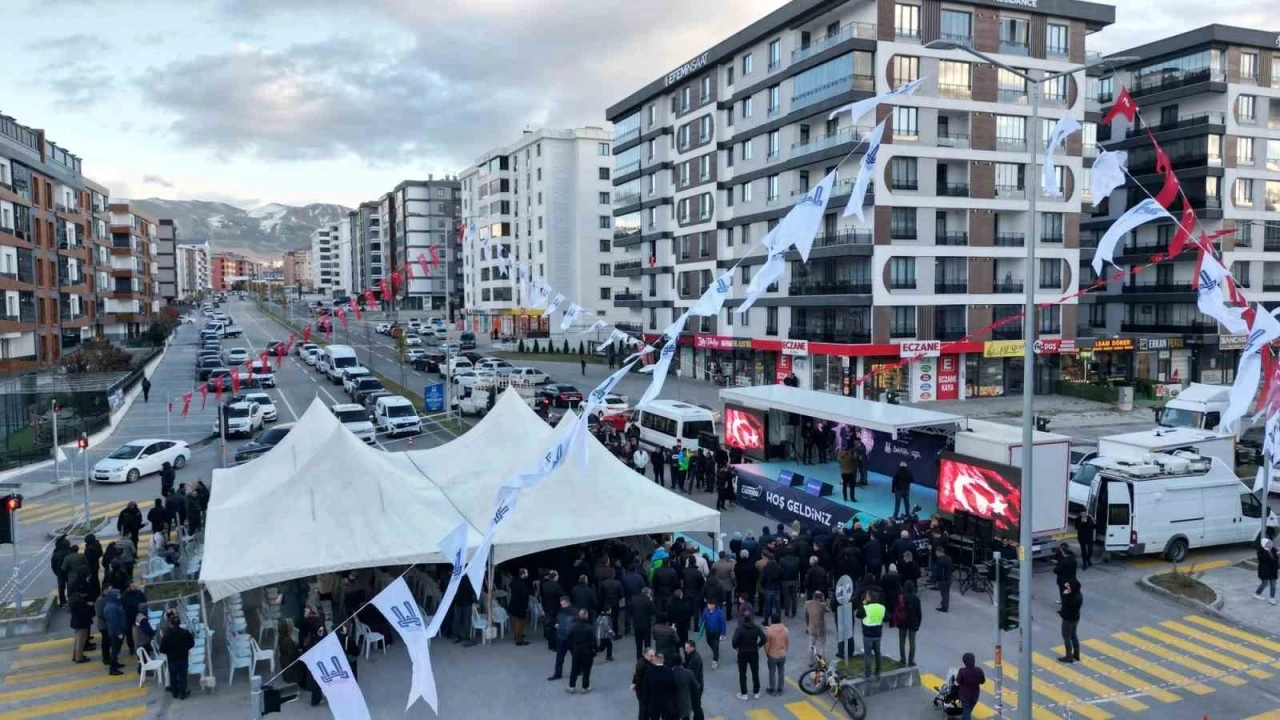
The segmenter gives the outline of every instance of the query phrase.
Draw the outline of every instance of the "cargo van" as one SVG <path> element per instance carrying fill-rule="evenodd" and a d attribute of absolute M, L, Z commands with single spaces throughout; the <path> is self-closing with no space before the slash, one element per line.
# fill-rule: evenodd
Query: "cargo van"
<path fill-rule="evenodd" d="M 1139 459 L 1152 454 L 1170 454 L 1180 450 L 1206 457 L 1212 457 L 1222 461 L 1228 469 L 1236 468 L 1236 441 L 1234 436 L 1221 436 L 1211 430 L 1182 427 L 1161 427 L 1152 430 L 1101 437 L 1098 442 L 1098 453 L 1100 457 L 1123 459 Z"/>
<path fill-rule="evenodd" d="M 355 352 L 349 345 L 329 345 L 321 349 L 319 358 L 316 364 L 316 368 L 327 376 L 334 385 L 342 383 L 342 370 L 359 366 L 359 362 Z"/>
<path fill-rule="evenodd" d="M 1158 425 L 1168 428 L 1191 428 L 1207 430 L 1215 430 L 1220 422 L 1221 415 L 1228 408 L 1231 387 L 1226 385 L 1211 385 L 1199 383 L 1191 383 L 1188 387 L 1182 390 L 1158 411 Z"/>
<path fill-rule="evenodd" d="M 1183 451 L 1170 454 L 1153 454 L 1140 459 L 1095 458 L 1088 465 L 1099 469 L 1092 481 L 1088 506 L 1097 521 L 1099 538 L 1107 551 L 1135 555 L 1160 554 L 1172 562 L 1182 562 L 1189 549 L 1259 541 L 1261 534 L 1262 512 L 1267 512 L 1267 527 L 1276 528 L 1280 521 L 1228 467 L 1218 460 Z"/>
<path fill-rule="evenodd" d="M 678 401 L 661 399 L 651 401 L 642 408 L 637 410 L 635 418 L 639 427 L 641 443 L 649 449 L 673 449 L 678 438 L 684 448 L 690 450 L 699 448 L 699 438 L 702 432 L 716 434 L 714 414 L 706 408 Z"/>

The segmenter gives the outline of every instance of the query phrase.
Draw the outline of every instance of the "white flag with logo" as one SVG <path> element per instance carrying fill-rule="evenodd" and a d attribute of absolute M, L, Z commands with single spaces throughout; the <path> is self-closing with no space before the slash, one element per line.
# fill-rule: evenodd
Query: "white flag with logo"
<path fill-rule="evenodd" d="M 690 313 L 686 311 L 665 328 L 663 332 L 664 337 L 673 339 L 678 337 L 684 330 L 688 318 Z"/>
<path fill-rule="evenodd" d="M 437 610 L 427 631 L 428 637 L 436 637 L 447 615 L 461 580 L 465 564 L 468 533 L 468 526 L 467 522 L 462 522 L 443 538 L 439 541 L 437 547 L 445 557 L 449 559 L 452 564 L 452 574 L 448 585 L 438 605 Z"/>
<path fill-rule="evenodd" d="M 335 720 L 371 720 L 367 704 L 336 633 L 329 632 L 300 658 L 310 671 L 313 682 L 318 683 Z"/>
<path fill-rule="evenodd" d="M 1124 185 L 1127 167 L 1127 151 L 1105 151 L 1099 154 L 1090 170 L 1090 176 L 1091 194 L 1095 207 L 1099 205 L 1110 196 L 1115 189 Z"/>
<path fill-rule="evenodd" d="M 486 258 L 486 252 L 488 248 L 490 239 L 486 236 L 482 236 L 480 240 L 480 250 L 479 254 L 482 261 Z"/>
<path fill-rule="evenodd" d="M 653 366 L 653 377 L 648 388 L 636 404 L 636 408 L 642 408 L 650 402 L 658 397 L 664 385 L 678 343 L 677 339 L 672 338 L 662 348 L 660 358 Z"/>
<path fill-rule="evenodd" d="M 486 571 L 486 567 L 496 531 L 513 510 L 519 498 L 520 492 L 518 488 L 504 486 L 498 490 L 497 502 L 491 520 L 490 526 L 479 547 L 473 555 L 464 572 L 478 596 L 483 592 L 483 582 Z"/>
<path fill-rule="evenodd" d="M 1233 435 L 1237 433 L 1239 420 L 1244 417 L 1252 405 L 1261 381 L 1262 363 L 1262 352 L 1275 340 L 1280 337 L 1280 322 L 1260 304 L 1255 306 L 1255 314 L 1253 324 L 1249 329 L 1246 343 L 1242 349 L 1235 380 L 1231 388 L 1228 407 L 1222 414 L 1218 432 L 1223 435 Z M 1205 283 L 1202 275 L 1201 284 Z"/>
<path fill-rule="evenodd" d="M 701 316 L 714 317 L 718 315 L 727 297 L 732 286 L 733 270 L 729 270 L 714 280 L 712 284 L 705 290 L 701 296 L 687 312 L 692 316 Z"/>
<path fill-rule="evenodd" d="M 1263 443 L 1263 454 L 1272 465 L 1280 464 L 1280 412 L 1268 418 L 1265 425 L 1265 431 Z"/>
<path fill-rule="evenodd" d="M 623 362 L 629 362 L 637 358 L 650 354 L 656 350 L 656 347 L 652 345 L 644 345 L 640 350 L 627 357 Z M 654 366 L 651 365 L 639 370 L 643 373 L 653 372 Z"/>
<path fill-rule="evenodd" d="M 606 340 L 597 346 L 597 351 L 604 351 L 613 343 L 618 341 L 625 342 L 631 339 L 626 333 L 617 329 L 614 329 Z"/>
<path fill-rule="evenodd" d="M 583 311 L 581 307 L 575 303 L 571 303 L 565 311 L 561 321 L 560 330 L 568 330 Z"/>
<path fill-rule="evenodd" d="M 1043 172 L 1042 182 L 1044 191 L 1051 196 L 1058 196 L 1062 195 L 1062 190 L 1058 185 L 1053 159 L 1054 152 L 1071 134 L 1081 130 L 1082 126 L 1073 116 L 1067 115 L 1058 120 L 1046 145 L 1042 166 Z"/>
<path fill-rule="evenodd" d="M 776 243 L 785 248 L 794 244 L 802 260 L 807 262 L 815 236 L 820 226 L 829 201 L 837 170 L 832 170 L 817 186 L 809 190 L 800 201 L 796 203 L 776 228 Z"/>
<path fill-rule="evenodd" d="M 412 664 L 411 686 L 406 712 L 420 697 L 438 713 L 438 695 L 429 653 L 429 640 L 423 614 L 402 576 L 384 588 L 371 602 L 398 633 L 405 645 Z"/>
<path fill-rule="evenodd" d="M 558 427 L 555 441 L 539 460 L 538 464 L 531 469 L 515 473 L 505 481 L 503 487 L 514 489 L 523 489 L 533 487 L 541 483 L 554 471 L 563 465 L 575 448 L 579 448 L 587 442 L 588 413 L 583 412 L 571 423 Z"/>
<path fill-rule="evenodd" d="M 1133 229 L 1148 222 L 1162 218 L 1172 218 L 1168 211 L 1153 199 L 1148 198 L 1131 208 L 1110 227 L 1099 242 L 1091 265 L 1096 273 L 1101 275 L 1104 261 L 1114 265 L 1113 256 L 1116 244 Z"/>
<path fill-rule="evenodd" d="M 590 326 L 584 330 L 579 331 L 577 334 L 587 334 L 608 327 L 608 323 L 603 320 L 597 320 Z"/>
<path fill-rule="evenodd" d="M 895 90 L 871 98 L 858 101 L 832 111 L 827 119 L 833 119 L 842 113 L 847 111 L 851 112 L 851 122 L 855 124 L 860 118 L 876 108 L 880 104 L 896 96 L 914 94 L 921 85 L 924 78 L 919 78 L 903 85 Z"/>
<path fill-rule="evenodd" d="M 845 217 L 856 216 L 860 223 L 865 222 L 863 204 L 865 200 L 866 190 L 874 174 L 878 160 L 878 154 L 882 141 L 883 133 L 890 118 L 887 118 L 876 126 L 868 140 L 868 145 L 860 164 L 860 168 L 847 205 L 841 216 Z"/>
<path fill-rule="evenodd" d="M 551 296 L 551 288 L 545 285 L 537 289 L 538 291 L 535 296 L 536 302 L 533 307 L 533 309 L 539 309 L 548 302 Z"/>
<path fill-rule="evenodd" d="M 552 299 L 544 314 L 549 316 L 556 311 L 566 298 L 563 294 L 557 293 Z"/>
<path fill-rule="evenodd" d="M 1197 306 L 1201 312 L 1217 320 L 1232 334 L 1242 334 L 1250 332 L 1248 325 L 1243 316 L 1243 308 L 1232 306 L 1230 299 L 1230 290 L 1227 284 L 1231 277 L 1229 272 L 1216 257 L 1202 250 L 1197 290 Z"/>
<path fill-rule="evenodd" d="M 785 251 L 772 254 L 762 268 L 751 280 L 743 303 L 738 309 L 739 316 L 744 316 L 769 286 L 781 278 L 786 268 Z"/>
<path fill-rule="evenodd" d="M 619 381 L 629 373 L 634 366 L 635 360 L 612 374 L 588 394 L 583 415 L 590 416 L 593 410 L 603 405 L 607 395 L 613 391 Z"/>

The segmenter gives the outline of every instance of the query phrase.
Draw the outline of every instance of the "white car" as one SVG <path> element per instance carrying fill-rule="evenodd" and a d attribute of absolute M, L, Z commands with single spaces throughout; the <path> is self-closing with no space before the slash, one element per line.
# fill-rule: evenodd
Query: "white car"
<path fill-rule="evenodd" d="M 423 326 L 421 322 L 418 318 L 413 318 L 408 321 L 407 326 L 409 330 L 416 333 L 420 331 Z"/>
<path fill-rule="evenodd" d="M 477 368 L 484 370 L 492 370 L 496 375 L 503 376 L 510 375 L 515 368 L 508 362 L 504 360 L 496 358 L 485 358 L 478 363 Z"/>
<path fill-rule="evenodd" d="M 418 348 L 412 348 L 407 351 L 406 356 L 406 361 L 411 362 L 427 356 L 428 352 L 424 349 Z"/>
<path fill-rule="evenodd" d="M 227 437 L 238 436 L 250 436 L 255 432 L 263 427 L 265 422 L 262 408 L 255 403 L 249 402 L 228 403 L 223 409 L 227 421 L 226 432 Z M 221 432 L 216 418 L 213 423 L 213 431 L 217 433 Z"/>
<path fill-rule="evenodd" d="M 306 351 L 314 348 L 318 347 L 316 344 L 307 342 L 309 343 L 299 343 L 293 352 L 300 357 L 304 356 Z"/>
<path fill-rule="evenodd" d="M 602 408 L 602 414 L 606 415 L 610 415 L 627 412 L 631 409 L 628 400 L 627 396 L 618 394 L 609 394 L 604 397 Z"/>
<path fill-rule="evenodd" d="M 243 364 L 249 359 L 249 354 L 247 350 L 243 348 L 229 348 L 224 353 L 224 358 L 227 365 L 232 367 Z"/>
<path fill-rule="evenodd" d="M 448 364 L 448 368 L 450 373 L 455 375 L 461 372 L 473 370 L 473 366 L 469 359 L 462 357 L 450 357 Z"/>
<path fill-rule="evenodd" d="M 265 387 L 276 388 L 276 383 L 274 369 L 270 361 L 264 362 L 258 359 L 249 366 L 253 377 L 258 381 L 260 387 Z"/>
<path fill-rule="evenodd" d="M 320 349 L 318 346 L 314 346 L 304 351 L 302 357 L 304 362 L 309 366 L 314 367 L 316 366 L 320 355 Z"/>
<path fill-rule="evenodd" d="M 462 370 L 453 372 L 451 378 L 453 383 L 462 387 L 471 387 L 477 382 L 479 375 L 473 370 Z"/>
<path fill-rule="evenodd" d="M 271 396 L 262 392 L 251 392 L 243 394 L 243 400 L 252 403 L 257 404 L 262 411 L 264 422 L 274 422 L 278 420 L 278 411 Z"/>
<path fill-rule="evenodd" d="M 404 345 L 409 348 L 422 347 L 423 343 L 422 338 L 417 335 L 411 334 L 406 334 L 404 337 Z"/>
<path fill-rule="evenodd" d="M 433 328 L 433 332 L 436 338 L 442 339 L 447 338 L 448 334 L 448 329 L 442 325 L 438 325 Z"/>
<path fill-rule="evenodd" d="M 149 474 L 160 472 L 166 462 L 176 469 L 180 469 L 186 465 L 191 453 L 189 446 L 185 442 L 160 439 L 141 439 L 132 441 L 120 447 L 94 466 L 92 477 L 94 481 L 104 483 L 132 483 Z"/>
<path fill-rule="evenodd" d="M 375 330 L 380 334 L 385 334 L 389 332 L 391 328 L 391 324 L 387 322 L 383 322 L 375 325 Z"/>
<path fill-rule="evenodd" d="M 509 373 L 509 377 L 513 380 L 518 380 L 528 384 L 539 385 L 549 382 L 550 378 L 546 373 L 536 368 L 530 367 L 516 367 Z"/>
<path fill-rule="evenodd" d="M 375 440 L 375 429 L 368 412 L 363 406 L 357 404 L 343 403 L 331 405 L 330 409 L 341 423 L 350 431 L 367 444 L 373 444 Z"/>
<path fill-rule="evenodd" d="M 366 368 L 357 365 L 356 367 L 346 368 L 341 372 L 342 382 L 345 391 L 349 396 L 353 391 L 354 385 L 362 378 L 371 376 L 371 372 Z"/>

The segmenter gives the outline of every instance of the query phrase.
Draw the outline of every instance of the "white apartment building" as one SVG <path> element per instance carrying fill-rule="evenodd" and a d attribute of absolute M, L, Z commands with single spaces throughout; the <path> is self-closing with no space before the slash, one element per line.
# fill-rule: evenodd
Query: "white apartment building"
<path fill-rule="evenodd" d="M 311 238 L 312 275 L 312 284 L 314 291 L 329 295 L 342 295 L 352 291 L 350 243 L 350 225 L 346 221 L 320 227 L 313 231 Z"/>
<path fill-rule="evenodd" d="M 176 248 L 176 278 L 178 298 L 189 298 L 200 292 L 206 292 L 212 287 L 210 269 L 210 248 L 206 241 L 198 244 L 179 244 Z"/>
<path fill-rule="evenodd" d="M 602 318 L 617 315 L 613 302 L 615 255 L 612 248 L 613 186 L 612 134 L 608 129 L 586 127 L 574 129 L 525 131 L 516 142 L 487 152 L 458 176 L 462 186 L 462 222 L 477 226 L 478 241 L 462 249 L 464 301 L 476 329 L 488 333 L 496 326 L 505 334 L 538 334 L 549 331 L 542 311 L 531 309 L 538 301 L 522 295 L 517 271 L 504 278 L 499 263 L 500 249 L 533 273 L 535 278 L 567 297 L 560 310 L 575 302 Z M 482 260 L 480 251 L 487 241 L 489 250 Z"/>
<path fill-rule="evenodd" d="M 1053 158 L 1064 196 L 1040 196 L 1037 218 L 1030 218 L 1027 196 L 1041 187 L 1028 170 L 1034 127 L 1042 141 L 1063 114 L 1084 121 L 1084 70 L 1043 88 L 1039 121 L 1031 119 L 1025 82 L 961 50 L 925 47 L 940 40 L 974 48 L 1037 77 L 1084 63 L 1086 35 L 1114 22 L 1114 7 L 1072 0 L 1040 0 L 1035 4 L 980 0 L 942 4 L 912 0 L 794 0 L 610 107 L 605 116 L 614 123 L 614 246 L 621 249 L 614 302 L 627 320 L 652 338 L 687 308 L 719 274 L 745 257 L 724 313 L 689 323 L 678 354 L 680 373 L 703 378 L 717 365 L 733 383 L 772 382 L 794 371 L 803 387 L 853 393 L 851 378 L 898 363 L 903 342 L 926 343 L 937 361 L 874 376 L 871 391 L 899 391 L 918 401 L 1022 392 L 1023 332 L 1020 320 L 968 338 L 994 321 L 1021 313 L 1024 282 L 1036 282 L 1038 302 L 1055 301 L 1077 286 L 1083 142 L 1079 133 Z M 759 241 L 805 193 L 839 165 L 840 173 L 808 264 L 795 260 L 742 321 L 737 311 L 752 274 L 765 260 Z M 1059 370 L 1058 351 L 1074 342 L 1076 304 L 1072 302 L 1040 313 L 1036 321 L 1043 351 L 1037 362 L 1036 392 L 1051 392 Z M 863 202 L 866 222 L 842 217 L 869 132 L 889 119 L 871 188 Z M 828 119 L 832 110 L 923 78 L 922 87 L 853 122 L 847 113 Z M 1036 267 L 1026 268 L 1026 244 L 1036 228 Z"/>

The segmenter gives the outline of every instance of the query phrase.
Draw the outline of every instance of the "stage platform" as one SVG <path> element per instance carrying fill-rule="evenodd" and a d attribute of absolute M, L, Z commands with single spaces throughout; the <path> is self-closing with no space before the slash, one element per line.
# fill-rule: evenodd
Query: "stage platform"
<path fill-rule="evenodd" d="M 744 507 L 784 522 L 795 519 L 829 526 L 856 517 L 866 526 L 877 520 L 892 517 L 894 507 L 890 477 L 876 472 L 868 472 L 868 486 L 857 488 L 857 502 L 846 502 L 842 499 L 839 463 L 833 461 L 823 464 L 812 464 L 768 462 L 747 463 L 733 466 L 739 477 L 739 501 Z M 816 478 L 829 484 L 833 490 L 831 495 L 819 499 L 804 491 L 803 487 L 791 488 L 775 482 L 780 472 L 785 469 L 808 478 Z M 937 490 L 913 484 L 910 497 L 911 504 L 920 506 L 919 517 L 924 521 L 937 512 Z M 744 497 L 743 485 L 752 485 L 774 493 L 778 497 Z M 829 502 L 836 507 L 823 506 Z"/>

